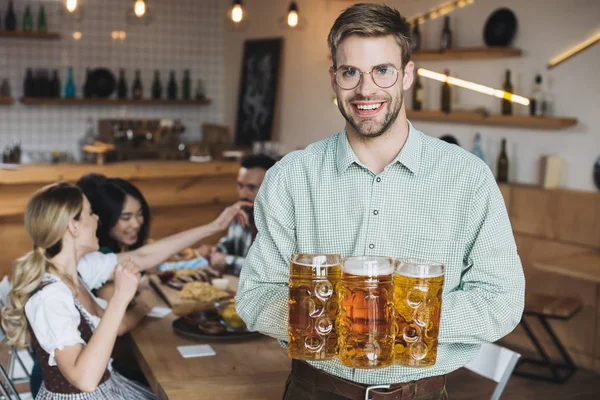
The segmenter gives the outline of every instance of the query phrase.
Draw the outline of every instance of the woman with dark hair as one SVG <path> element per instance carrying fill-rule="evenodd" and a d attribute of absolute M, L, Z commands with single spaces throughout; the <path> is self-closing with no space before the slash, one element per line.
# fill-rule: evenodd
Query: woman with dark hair
<path fill-rule="evenodd" d="M 109 178 L 96 174 L 89 174 L 81 178 L 77 184 L 90 200 L 93 209 L 101 222 L 97 232 L 100 245 L 100 251 L 104 253 L 118 253 L 125 251 L 138 249 L 144 245 L 148 237 L 150 229 L 150 212 L 148 204 L 140 191 L 132 184 L 125 180 L 118 178 Z"/>

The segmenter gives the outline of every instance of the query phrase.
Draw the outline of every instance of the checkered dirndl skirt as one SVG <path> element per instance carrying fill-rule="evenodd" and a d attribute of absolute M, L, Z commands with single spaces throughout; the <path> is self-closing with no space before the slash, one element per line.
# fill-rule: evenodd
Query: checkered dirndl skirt
<path fill-rule="evenodd" d="M 111 378 L 99 385 L 97 389 L 92 392 L 86 392 L 75 394 L 67 394 L 51 392 L 42 384 L 41 388 L 34 400 L 156 400 L 155 396 L 149 388 L 124 377 L 113 370 L 111 373 Z"/>

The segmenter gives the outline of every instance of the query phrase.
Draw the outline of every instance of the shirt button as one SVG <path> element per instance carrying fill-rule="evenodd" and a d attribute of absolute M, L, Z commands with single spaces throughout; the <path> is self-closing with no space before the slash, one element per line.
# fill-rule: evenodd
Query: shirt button
<path fill-rule="evenodd" d="M 379 177 L 377 177 L 376 180 L 376 182 L 379 182 L 377 183 L 381 182 L 381 178 Z"/>
<path fill-rule="evenodd" d="M 369 247 L 371 250 L 374 249 L 375 245 L 374 247 L 374 244 L 369 244 Z"/>
<path fill-rule="evenodd" d="M 378 215 L 378 210 L 374 210 L 373 213 L 374 215 Z"/>

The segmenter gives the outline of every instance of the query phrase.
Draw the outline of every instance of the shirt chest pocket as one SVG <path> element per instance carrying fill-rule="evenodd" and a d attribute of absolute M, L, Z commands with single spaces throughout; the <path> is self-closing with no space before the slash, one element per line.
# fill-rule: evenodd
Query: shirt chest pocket
<path fill-rule="evenodd" d="M 402 236 L 398 244 L 397 258 L 408 259 L 414 259 L 437 262 L 444 265 L 445 274 L 444 293 L 448 292 L 457 288 L 460 282 L 460 278 L 464 267 L 463 263 L 464 255 L 464 245 L 457 241 L 433 239 L 422 237 L 406 236 Z"/>

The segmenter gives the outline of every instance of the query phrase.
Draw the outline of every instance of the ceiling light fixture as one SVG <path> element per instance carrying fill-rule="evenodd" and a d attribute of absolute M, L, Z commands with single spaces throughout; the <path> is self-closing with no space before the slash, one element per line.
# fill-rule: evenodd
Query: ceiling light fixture
<path fill-rule="evenodd" d="M 587 39 L 561 54 L 555 57 L 548 62 L 547 68 L 551 69 L 555 67 L 563 62 L 579 53 L 600 41 L 600 31 L 597 34 Z"/>

